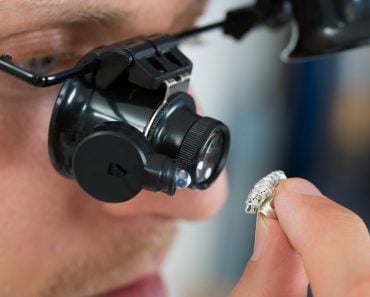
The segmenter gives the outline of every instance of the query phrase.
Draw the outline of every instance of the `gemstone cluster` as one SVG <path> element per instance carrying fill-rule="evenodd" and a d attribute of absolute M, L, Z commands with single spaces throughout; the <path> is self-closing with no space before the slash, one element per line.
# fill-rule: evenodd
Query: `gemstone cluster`
<path fill-rule="evenodd" d="M 280 181 L 287 179 L 286 174 L 282 171 L 274 171 L 258 181 L 250 192 L 247 197 L 246 203 L 245 212 L 249 214 L 256 214 L 259 210 L 262 204 L 273 195 L 276 188 Z"/>

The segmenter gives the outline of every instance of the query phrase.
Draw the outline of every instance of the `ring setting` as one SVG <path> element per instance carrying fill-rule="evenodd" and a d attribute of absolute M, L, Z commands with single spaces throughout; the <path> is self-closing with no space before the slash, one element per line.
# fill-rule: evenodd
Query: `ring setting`
<path fill-rule="evenodd" d="M 274 210 L 271 205 L 273 198 L 274 193 L 276 188 L 281 181 L 287 179 L 286 174 L 282 171 L 274 171 L 263 178 L 257 182 L 253 188 L 249 193 L 247 197 L 246 203 L 245 212 L 249 214 L 255 214 L 259 212 L 263 214 L 267 217 L 270 217 L 276 219 L 276 215 Z"/>

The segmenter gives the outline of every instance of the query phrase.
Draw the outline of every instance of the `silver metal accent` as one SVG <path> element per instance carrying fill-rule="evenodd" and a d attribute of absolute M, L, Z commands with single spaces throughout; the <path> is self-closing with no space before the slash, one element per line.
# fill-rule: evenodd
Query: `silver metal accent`
<path fill-rule="evenodd" d="M 258 211 L 268 217 L 276 219 L 277 218 L 274 210 L 271 205 L 272 201 L 274 197 L 274 193 L 276 188 L 281 181 L 287 179 L 286 174 L 282 171 L 275 171 L 258 181 L 250 192 L 247 197 L 246 203 L 245 212 L 249 214 L 256 214 Z"/>
<path fill-rule="evenodd" d="M 259 213 L 261 213 L 265 216 L 273 219 L 277 219 L 277 217 L 276 213 L 271 204 L 272 204 L 272 202 L 274 197 L 273 195 L 271 196 L 262 202 L 261 203 L 259 209 Z"/>
<path fill-rule="evenodd" d="M 162 109 L 167 103 L 170 96 L 178 92 L 185 92 L 188 90 L 190 82 L 191 75 L 188 73 L 184 73 L 175 78 L 171 78 L 162 82 L 164 83 L 166 87 L 166 91 L 164 97 L 164 98 L 161 104 L 157 109 L 152 116 L 145 129 L 143 133 L 144 133 L 145 138 L 149 136 L 150 129 L 157 116 Z"/>
<path fill-rule="evenodd" d="M 175 184 L 178 189 L 183 189 L 188 188 L 191 183 L 192 179 L 191 180 L 191 176 L 187 171 L 183 170 L 178 170 L 175 175 Z"/>
<path fill-rule="evenodd" d="M 178 77 L 169 79 L 164 81 L 164 82 L 166 86 L 166 91 L 164 99 L 167 103 L 168 98 L 172 95 L 178 92 L 185 92 L 188 90 L 190 82 L 190 77 L 191 77 L 189 73 L 183 73 L 185 74 L 180 74 Z"/>

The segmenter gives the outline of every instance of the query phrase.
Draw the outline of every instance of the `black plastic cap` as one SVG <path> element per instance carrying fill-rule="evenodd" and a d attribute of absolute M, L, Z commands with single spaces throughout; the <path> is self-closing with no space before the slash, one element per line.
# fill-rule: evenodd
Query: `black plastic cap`
<path fill-rule="evenodd" d="M 143 182 L 145 175 L 144 167 L 145 161 L 145 156 L 140 153 L 141 149 L 133 139 L 131 135 L 124 134 L 112 131 L 101 131 L 92 134 L 84 139 L 77 147 L 73 157 L 73 172 L 76 179 L 80 186 L 89 194 L 96 199 L 107 202 L 115 202 L 115 203 L 127 201 L 135 196 L 141 191 Z"/>

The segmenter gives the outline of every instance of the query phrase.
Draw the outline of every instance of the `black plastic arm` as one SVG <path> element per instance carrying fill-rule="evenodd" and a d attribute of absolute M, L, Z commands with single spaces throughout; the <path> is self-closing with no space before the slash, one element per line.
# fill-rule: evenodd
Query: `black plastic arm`
<path fill-rule="evenodd" d="M 174 36 L 178 39 L 183 39 L 218 28 L 223 29 L 224 34 L 231 36 L 238 40 L 242 38 L 253 28 L 260 24 L 264 24 L 270 27 L 277 28 L 287 23 L 292 17 L 292 13 L 290 1 L 286 0 L 257 0 L 255 4 L 248 6 L 232 10 L 227 13 L 225 20 L 216 23 L 182 32 Z"/>
<path fill-rule="evenodd" d="M 77 66 L 77 67 L 70 69 L 51 75 L 47 76 L 43 76 L 37 75 L 26 70 L 12 63 L 12 57 L 8 55 L 2 55 L 0 58 L 0 69 L 34 86 L 39 87 L 47 87 L 55 85 L 61 83 L 70 78 L 87 74 L 92 72 L 96 70 L 98 66 L 98 61 L 93 61 L 89 63 Z"/>

